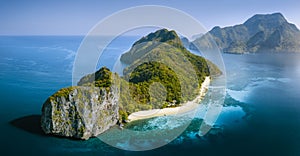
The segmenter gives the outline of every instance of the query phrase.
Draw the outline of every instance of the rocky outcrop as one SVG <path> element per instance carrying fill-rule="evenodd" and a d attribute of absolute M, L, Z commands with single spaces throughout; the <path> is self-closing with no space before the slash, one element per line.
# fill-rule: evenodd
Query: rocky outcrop
<path fill-rule="evenodd" d="M 118 122 L 119 117 L 118 109 L 119 111 L 118 103 L 118 99 L 117 92 L 111 87 L 104 87 L 82 86 L 76 86 L 62 89 L 57 92 L 53 95 L 48 98 L 42 107 L 42 111 L 41 124 L 43 131 L 47 134 L 51 134 L 59 136 L 69 137 L 81 139 L 85 139 L 85 140 L 98 135 L 102 133 Z"/>

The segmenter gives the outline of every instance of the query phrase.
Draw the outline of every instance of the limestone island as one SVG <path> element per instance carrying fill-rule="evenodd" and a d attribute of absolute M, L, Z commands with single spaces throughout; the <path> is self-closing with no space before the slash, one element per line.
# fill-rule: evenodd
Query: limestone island
<path fill-rule="evenodd" d="M 222 51 L 226 53 L 240 54 L 249 53 L 253 53 L 274 52 L 272 53 L 300 52 L 300 31 L 295 24 L 289 23 L 287 19 L 280 13 L 273 13 L 271 14 L 257 14 L 253 16 L 241 24 L 226 27 L 222 28 L 218 26 L 216 26 L 208 32 L 200 36 L 190 43 L 185 43 L 189 45 L 189 49 L 198 50 L 194 48 L 206 49 L 210 49 L 216 44 L 220 49 Z"/>
<path fill-rule="evenodd" d="M 78 86 L 73 86 L 61 89 L 49 97 L 44 103 L 42 108 L 41 127 L 46 134 L 87 140 L 104 132 L 114 125 L 121 125 L 127 122 L 154 117 L 168 115 L 175 115 L 179 113 L 184 113 L 195 109 L 205 95 L 211 79 L 223 73 L 211 62 L 200 56 L 193 54 L 183 46 L 182 42 L 176 32 L 165 29 L 161 29 L 147 35 L 134 43 L 129 51 L 123 54 L 120 59 L 123 63 L 127 64 L 122 76 L 111 72 L 108 68 L 103 67 L 96 72 L 82 77 L 78 83 Z"/>

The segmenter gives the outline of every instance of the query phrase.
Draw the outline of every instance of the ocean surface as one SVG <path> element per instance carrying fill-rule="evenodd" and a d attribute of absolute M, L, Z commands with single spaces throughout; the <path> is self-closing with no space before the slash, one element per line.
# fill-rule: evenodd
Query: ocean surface
<path fill-rule="evenodd" d="M 83 38 L 82 36 L 0 36 L 0 126 L 0 145 L 1 155 L 106 155 L 215 155 L 249 155 L 300 156 L 300 54 L 291 53 L 271 54 L 270 53 L 237 55 L 231 54 L 223 54 L 227 77 L 226 97 L 223 109 L 213 129 L 206 136 L 201 138 L 197 136 L 201 119 L 201 110 L 197 113 L 195 118 L 187 129 L 177 138 L 165 146 L 152 150 L 140 152 L 125 151 L 108 145 L 97 138 L 93 138 L 87 141 L 75 140 L 44 135 L 40 127 L 41 107 L 45 100 L 58 89 L 72 85 L 72 67 L 77 50 Z M 105 66 L 112 68 L 119 55 L 128 50 L 131 46 L 140 36 L 122 37 L 116 39 L 107 47 L 97 67 Z M 172 128 L 172 124 L 166 127 L 160 127 L 162 120 L 166 120 L 165 116 L 137 122 L 127 127 L 135 129 L 148 129 L 153 127 L 166 128 Z"/>

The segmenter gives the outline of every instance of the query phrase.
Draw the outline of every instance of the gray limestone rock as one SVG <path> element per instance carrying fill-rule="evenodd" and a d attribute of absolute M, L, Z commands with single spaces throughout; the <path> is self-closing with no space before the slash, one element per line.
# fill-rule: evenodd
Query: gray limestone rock
<path fill-rule="evenodd" d="M 118 92 L 111 87 L 103 87 L 81 86 L 77 86 L 75 87 L 63 88 L 48 98 L 42 107 L 42 111 L 41 124 L 43 131 L 47 134 L 51 134 L 59 136 L 69 137 L 88 140 L 90 137 L 94 137 L 102 133 L 107 130 L 118 122 L 119 117 L 118 110 L 119 110 L 118 103 Z"/>

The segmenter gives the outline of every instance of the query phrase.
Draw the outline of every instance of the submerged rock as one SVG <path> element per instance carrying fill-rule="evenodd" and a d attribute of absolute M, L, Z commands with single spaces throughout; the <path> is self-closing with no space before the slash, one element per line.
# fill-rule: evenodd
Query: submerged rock
<path fill-rule="evenodd" d="M 97 136 L 107 130 L 118 122 L 119 116 L 118 98 L 117 93 L 112 87 L 103 87 L 81 86 L 76 86 L 62 89 L 51 96 L 47 99 L 42 108 L 41 126 L 43 130 L 46 134 L 51 134 L 59 136 L 69 137 L 88 140 L 91 137 Z"/>

